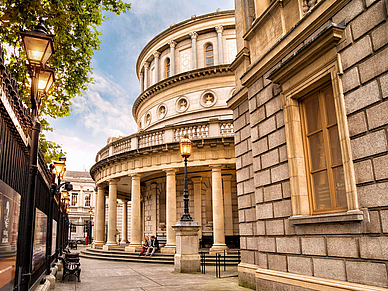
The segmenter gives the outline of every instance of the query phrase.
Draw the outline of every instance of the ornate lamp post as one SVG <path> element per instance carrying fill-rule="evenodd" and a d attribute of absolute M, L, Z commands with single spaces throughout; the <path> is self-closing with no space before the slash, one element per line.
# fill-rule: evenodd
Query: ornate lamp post
<path fill-rule="evenodd" d="M 192 143 L 188 136 L 186 135 L 180 142 L 180 147 L 181 155 L 184 159 L 185 167 L 184 174 L 184 195 L 183 193 L 184 199 L 184 212 L 180 220 L 181 221 L 188 221 L 192 222 L 193 220 L 189 213 L 189 196 L 188 192 L 187 171 L 187 161 L 191 154 L 192 150 Z"/>
<path fill-rule="evenodd" d="M 36 26 L 34 31 L 29 31 L 21 32 L 21 36 L 25 47 L 28 63 L 28 68 L 31 79 L 31 96 L 32 118 L 31 144 L 30 155 L 30 170 L 27 195 L 25 195 L 22 202 L 21 213 L 22 230 L 20 235 L 21 247 L 19 254 L 21 254 L 20 265 L 16 278 L 18 278 L 18 290 L 27 291 L 29 287 L 31 272 L 32 249 L 33 243 L 33 225 L 35 209 L 35 194 L 36 180 L 38 169 L 37 163 L 39 135 L 40 131 L 40 124 L 37 118 L 41 102 L 40 93 L 47 93 L 54 81 L 54 71 L 46 67 L 46 63 L 54 52 L 53 36 L 47 34 L 47 30 L 41 20 L 40 23 Z"/>
<path fill-rule="evenodd" d="M 88 244 L 91 244 L 92 236 L 92 219 L 93 211 L 91 206 L 88 211 L 89 216 L 90 220 L 89 218 L 88 236 Z"/>

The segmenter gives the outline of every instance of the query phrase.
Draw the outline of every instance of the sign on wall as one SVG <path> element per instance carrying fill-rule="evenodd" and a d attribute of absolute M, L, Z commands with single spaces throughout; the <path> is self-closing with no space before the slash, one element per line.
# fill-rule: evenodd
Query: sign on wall
<path fill-rule="evenodd" d="M 2 181 L 0 179 L 0 286 L 1 290 L 13 290 L 13 283 L 15 276 L 16 264 L 17 242 L 18 230 L 20 211 L 20 194 L 15 191 Z"/>

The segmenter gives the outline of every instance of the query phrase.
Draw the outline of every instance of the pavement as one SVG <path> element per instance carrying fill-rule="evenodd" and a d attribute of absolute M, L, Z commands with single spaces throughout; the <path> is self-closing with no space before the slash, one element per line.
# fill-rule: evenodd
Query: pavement
<path fill-rule="evenodd" d="M 206 266 L 206 274 L 199 273 L 191 274 L 184 274 L 175 272 L 173 265 L 154 264 L 150 263 L 124 262 L 109 261 L 81 258 L 81 282 L 76 282 L 76 278 L 72 276 L 67 277 L 63 283 L 57 281 L 55 285 L 55 290 L 62 291 L 85 291 L 89 290 L 98 291 L 117 290 L 136 291 L 147 291 L 156 290 L 160 291 L 189 290 L 247 290 L 252 290 L 238 286 L 237 267 L 228 267 L 227 272 L 221 271 L 221 278 L 215 278 L 215 266 Z"/>

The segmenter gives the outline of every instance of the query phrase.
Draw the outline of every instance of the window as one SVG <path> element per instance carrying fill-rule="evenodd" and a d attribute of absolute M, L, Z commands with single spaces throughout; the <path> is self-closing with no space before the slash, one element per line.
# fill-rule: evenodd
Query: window
<path fill-rule="evenodd" d="M 70 223 L 70 228 L 72 233 L 75 233 L 76 231 L 76 225 L 72 223 Z"/>
<path fill-rule="evenodd" d="M 336 114 L 333 95 L 333 91 L 331 86 L 326 86 L 316 90 L 305 98 L 301 99 L 300 104 L 303 131 L 306 168 L 307 170 L 307 181 L 309 189 L 310 201 L 310 207 L 312 214 L 343 211 L 347 210 L 347 206 L 343 167 Z"/>
<path fill-rule="evenodd" d="M 76 206 L 78 197 L 78 194 L 72 194 L 71 205 L 72 206 Z"/>
<path fill-rule="evenodd" d="M 85 198 L 85 205 L 86 207 L 90 207 L 90 195 L 86 195 Z"/>
<path fill-rule="evenodd" d="M 168 57 L 165 62 L 165 72 L 166 78 L 170 77 L 170 60 Z"/>
<path fill-rule="evenodd" d="M 214 65 L 214 61 L 213 46 L 212 44 L 207 44 L 205 47 L 205 67 L 213 66 Z"/>

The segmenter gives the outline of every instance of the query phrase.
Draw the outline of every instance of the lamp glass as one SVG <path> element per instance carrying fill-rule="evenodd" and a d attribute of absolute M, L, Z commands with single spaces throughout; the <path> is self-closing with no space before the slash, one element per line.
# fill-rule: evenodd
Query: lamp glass
<path fill-rule="evenodd" d="M 43 91 L 44 93 L 48 93 L 54 81 L 54 71 L 52 70 L 44 70 L 46 71 L 41 71 L 39 75 L 38 88 L 39 91 Z"/>
<path fill-rule="evenodd" d="M 35 65 L 44 66 L 53 53 L 52 44 L 52 37 L 42 37 L 31 32 L 27 32 L 22 34 L 22 36 L 26 51 L 28 60 L 31 65 Z"/>
<path fill-rule="evenodd" d="M 63 198 L 67 198 L 68 196 L 68 191 L 62 191 L 62 196 Z"/>
<path fill-rule="evenodd" d="M 93 210 L 91 209 L 89 209 L 89 216 L 92 216 L 93 214 Z"/>
<path fill-rule="evenodd" d="M 63 176 L 65 172 L 65 166 L 66 166 L 64 161 L 55 161 L 53 162 L 54 166 L 55 172 L 58 176 L 59 175 Z"/>
<path fill-rule="evenodd" d="M 192 143 L 190 139 L 186 136 L 180 142 L 180 149 L 182 157 L 189 157 L 191 155 L 192 149 Z"/>

